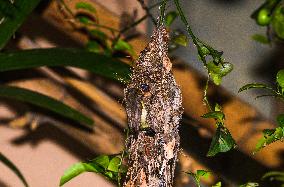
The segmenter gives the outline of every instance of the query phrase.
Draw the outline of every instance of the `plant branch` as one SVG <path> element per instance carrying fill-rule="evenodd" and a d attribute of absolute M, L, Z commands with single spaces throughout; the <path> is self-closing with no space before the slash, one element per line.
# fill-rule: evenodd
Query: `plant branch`
<path fill-rule="evenodd" d="M 150 18 L 154 24 L 155 25 L 157 25 L 157 23 L 155 19 L 151 13 L 150 10 L 145 3 L 144 0 L 137 0 L 140 4 L 142 8 Z"/>
<path fill-rule="evenodd" d="M 77 23 L 78 21 L 78 19 L 77 19 L 75 14 L 73 12 L 68 6 L 65 2 L 64 0 L 57 0 L 59 3 L 60 4 L 62 5 L 62 9 L 63 7 L 68 13 L 69 15 L 70 13 L 71 18 L 72 16 Z M 106 29 L 112 32 L 119 32 L 119 30 L 103 25 L 95 23 L 96 22 L 91 22 L 87 24 L 87 25 L 99 27 Z"/>

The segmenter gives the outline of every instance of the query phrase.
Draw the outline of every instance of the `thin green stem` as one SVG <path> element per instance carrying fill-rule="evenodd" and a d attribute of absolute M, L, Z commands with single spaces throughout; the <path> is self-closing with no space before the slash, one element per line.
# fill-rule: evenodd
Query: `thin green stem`
<path fill-rule="evenodd" d="M 207 95 L 209 84 L 210 76 L 208 72 L 208 78 L 207 76 L 206 84 L 204 89 L 204 93 L 203 100 L 207 106 L 210 112 L 211 110 L 212 112 L 212 108 L 208 100 Z"/>
<path fill-rule="evenodd" d="M 160 14 L 159 25 L 162 25 L 165 21 L 165 9 L 167 2 L 168 1 L 164 0 L 165 1 L 161 2 L 160 7 Z"/>
<path fill-rule="evenodd" d="M 190 25 L 187 20 L 180 5 L 179 0 L 174 0 L 176 7 L 181 19 L 184 24 L 189 35 L 192 39 L 192 40 L 198 51 L 198 53 L 205 68 L 206 68 L 208 75 L 208 79 L 207 79 L 204 91 L 204 95 L 203 100 L 207 106 L 210 111 L 212 111 L 212 109 L 207 97 L 207 93 L 209 84 L 209 77 L 210 79 L 209 69 L 208 71 L 206 60 L 202 53 L 201 46 L 204 46 L 210 50 L 214 50 L 213 48 L 202 41 L 197 37 L 194 34 L 192 30 Z"/>
<path fill-rule="evenodd" d="M 191 28 L 191 27 L 188 22 L 182 10 L 180 5 L 179 0 L 174 0 L 176 7 L 180 16 L 182 21 L 185 25 L 188 33 L 192 39 L 194 44 L 197 46 L 199 45 L 198 42 L 199 38 L 198 40 L 197 38 L 194 34 Z"/>

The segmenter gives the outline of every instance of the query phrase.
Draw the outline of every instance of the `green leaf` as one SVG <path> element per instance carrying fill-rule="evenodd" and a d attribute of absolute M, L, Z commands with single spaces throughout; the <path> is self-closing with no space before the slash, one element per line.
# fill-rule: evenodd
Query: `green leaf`
<path fill-rule="evenodd" d="M 245 85 L 240 88 L 238 92 L 240 93 L 240 92 L 250 89 L 254 88 L 267 89 L 271 91 L 272 90 L 273 90 L 272 88 L 264 84 L 260 83 L 251 83 L 246 85 Z"/>
<path fill-rule="evenodd" d="M 210 54 L 210 52 L 206 46 L 203 46 L 199 48 L 199 53 L 202 54 L 200 55 L 204 57 Z"/>
<path fill-rule="evenodd" d="M 103 156 L 99 156 L 95 158 L 92 162 L 97 164 L 101 166 L 105 169 L 107 169 L 109 165 L 109 160 L 110 160 L 109 156 L 105 155 L 101 155 Z"/>
<path fill-rule="evenodd" d="M 0 53 L 0 72 L 15 70 L 34 68 L 45 66 L 71 66 L 87 70 L 93 73 L 109 78 L 121 81 L 122 80 L 126 81 L 130 79 L 130 66 L 122 62 L 117 59 L 112 58 L 102 55 L 90 52 L 84 50 L 74 49 L 50 48 L 52 49 L 41 49 L 25 50 L 17 52 L 4 53 Z"/>
<path fill-rule="evenodd" d="M 282 182 L 284 182 L 284 172 L 282 171 L 283 172 L 279 171 L 273 171 L 265 173 L 265 175 L 263 175 L 262 179 L 266 179 L 269 178 L 271 180 L 276 180 Z"/>
<path fill-rule="evenodd" d="M 107 169 L 110 171 L 117 172 L 118 172 L 121 161 L 122 160 L 118 157 L 113 157 L 115 158 L 112 158 L 109 164 Z"/>
<path fill-rule="evenodd" d="M 73 120 L 76 121 L 89 125 L 93 125 L 93 120 L 74 109 L 57 100 L 45 95 L 32 91 L 23 88 L 19 88 L 10 86 L 0 86 L 0 97 L 2 97 L 14 99 L 20 101 L 29 103 L 49 110 L 60 115 Z"/>
<path fill-rule="evenodd" d="M 266 140 L 263 136 L 261 139 L 259 139 L 256 145 L 255 149 L 253 153 L 254 154 L 266 146 Z"/>
<path fill-rule="evenodd" d="M 210 175 L 210 171 L 201 170 L 197 170 L 196 175 L 199 177 L 203 177 L 208 178 Z"/>
<path fill-rule="evenodd" d="M 114 173 L 110 171 L 108 171 L 104 173 L 105 176 L 113 180 L 115 180 L 116 179 Z"/>
<path fill-rule="evenodd" d="M 24 185 L 26 187 L 28 187 L 28 185 L 24 177 L 18 168 L 5 156 L 0 152 L 0 161 L 9 168 L 17 175 Z"/>
<path fill-rule="evenodd" d="M 226 62 L 222 64 L 217 65 L 213 62 L 212 61 L 208 63 L 207 66 L 208 70 L 212 73 L 217 74 L 223 77 L 224 76 L 231 72 L 233 69 L 233 65 L 230 63 Z"/>
<path fill-rule="evenodd" d="M 210 75 L 212 79 L 212 81 L 215 83 L 213 84 L 220 85 L 222 81 L 222 76 L 218 75 L 219 74 L 210 73 Z"/>
<path fill-rule="evenodd" d="M 9 14 L 10 15 L 4 16 L 3 20 L 0 25 L 0 50 L 3 49 L 3 48 L 16 31 L 21 25 L 27 17 L 39 3 L 41 1 L 39 0 L 17 0 L 12 4 L 13 5 L 8 7 Z M 6 3 L 8 6 L 10 2 L 8 0 L 4 0 L 4 1 L 5 2 L 1 1 L 1 6 Z"/>
<path fill-rule="evenodd" d="M 214 111 L 220 111 L 221 112 L 222 111 L 222 107 L 217 103 L 216 102 L 214 109 Z"/>
<path fill-rule="evenodd" d="M 210 171 L 201 170 L 197 170 L 197 171 L 196 173 L 190 172 L 184 172 L 187 174 L 193 177 L 195 182 L 198 187 L 201 187 L 200 182 L 200 181 L 202 177 L 207 178 L 208 178 L 209 174 L 210 176 Z"/>
<path fill-rule="evenodd" d="M 203 115 L 200 117 L 207 118 L 213 118 L 217 120 L 224 120 L 225 116 L 223 112 L 219 111 L 212 111 L 214 112 L 210 112 Z"/>
<path fill-rule="evenodd" d="M 89 17 L 81 15 L 77 15 L 76 18 L 80 23 L 84 24 L 88 24 L 92 23 L 92 21 Z"/>
<path fill-rule="evenodd" d="M 239 186 L 240 187 L 257 187 L 260 185 L 258 183 L 250 182 L 247 183 Z"/>
<path fill-rule="evenodd" d="M 217 182 L 216 184 L 211 187 L 222 187 L 222 183 L 221 182 Z"/>
<path fill-rule="evenodd" d="M 167 14 L 165 17 L 165 23 L 167 27 L 171 27 L 170 26 L 174 21 L 178 15 L 178 13 L 174 11 L 172 11 L 168 13 Z"/>
<path fill-rule="evenodd" d="M 62 186 L 69 181 L 75 177 L 79 175 L 84 172 L 94 172 L 96 173 L 101 171 L 99 167 L 93 164 L 94 165 L 87 163 L 80 162 L 75 164 L 65 171 L 63 175 L 60 180 L 60 186 Z"/>
<path fill-rule="evenodd" d="M 133 55 L 135 54 L 133 49 L 131 45 L 125 41 L 120 39 L 120 40 L 117 41 L 114 46 L 114 50 L 119 51 L 123 51 L 127 52 L 132 55 Z"/>
<path fill-rule="evenodd" d="M 105 43 L 107 38 L 107 35 L 103 32 L 99 30 L 91 30 L 89 31 L 92 37 L 96 37 L 95 38 L 100 40 L 100 41 Z"/>
<path fill-rule="evenodd" d="M 91 4 L 83 2 L 77 2 L 75 7 L 77 8 L 75 9 L 83 9 L 89 11 L 93 13 L 96 13 L 96 10 Z"/>
<path fill-rule="evenodd" d="M 233 65 L 230 63 L 226 62 L 222 64 L 217 65 L 212 61 L 208 63 L 207 62 L 207 67 L 211 77 L 213 80 L 213 81 L 216 85 L 220 85 L 222 78 L 223 77 L 225 76 L 233 70 Z"/>
<path fill-rule="evenodd" d="M 173 42 L 179 45 L 186 47 L 188 45 L 188 41 L 187 36 L 183 34 L 180 34 L 178 35 L 173 38 Z"/>
<path fill-rule="evenodd" d="M 214 156 L 218 153 L 222 152 L 226 152 L 236 147 L 236 144 L 229 131 L 227 128 L 221 125 L 220 124 L 217 128 L 216 132 L 212 140 L 209 150 L 207 154 L 207 156 Z"/>
<path fill-rule="evenodd" d="M 252 39 L 260 43 L 265 44 L 269 44 L 270 42 L 268 38 L 264 35 L 258 34 L 254 34 L 252 37 Z"/>
<path fill-rule="evenodd" d="M 283 89 L 284 87 L 284 69 L 283 69 L 279 71 L 278 72 L 276 76 L 276 80 L 279 86 Z"/>
<path fill-rule="evenodd" d="M 277 7 L 272 16 L 272 26 L 275 32 L 279 38 L 284 39 L 284 9 L 281 5 Z"/>
<path fill-rule="evenodd" d="M 284 128 L 280 127 L 275 128 L 277 129 L 267 129 L 263 130 L 263 136 L 258 142 L 255 149 L 254 154 L 263 148 L 270 144 L 275 142 L 279 140 L 283 140 L 284 138 Z"/>
<path fill-rule="evenodd" d="M 98 53 L 102 52 L 101 51 L 100 44 L 98 42 L 90 40 L 90 42 L 89 40 L 86 46 L 87 50 L 91 52 Z"/>
<path fill-rule="evenodd" d="M 277 116 L 277 122 L 280 127 L 284 128 L 284 114 L 281 114 Z"/>

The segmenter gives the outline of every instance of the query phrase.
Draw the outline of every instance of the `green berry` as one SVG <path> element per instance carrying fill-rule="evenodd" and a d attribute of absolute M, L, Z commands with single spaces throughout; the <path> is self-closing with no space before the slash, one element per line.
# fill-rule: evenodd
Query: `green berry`
<path fill-rule="evenodd" d="M 263 26 L 265 26 L 269 24 L 271 20 L 270 11 L 268 9 L 264 8 L 265 9 L 261 9 L 258 13 L 257 20 L 257 24 Z"/>

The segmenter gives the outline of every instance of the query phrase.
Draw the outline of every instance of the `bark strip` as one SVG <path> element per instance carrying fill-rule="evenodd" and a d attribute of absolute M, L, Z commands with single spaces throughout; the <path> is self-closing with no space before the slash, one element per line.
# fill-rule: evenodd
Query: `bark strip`
<path fill-rule="evenodd" d="M 174 173 L 177 160 L 177 156 L 179 151 L 180 138 L 178 133 L 179 123 L 183 109 L 181 105 L 182 99 L 180 90 L 176 83 L 171 71 L 172 65 L 168 56 L 168 46 L 169 36 L 167 31 L 163 26 L 159 26 L 154 32 L 148 45 L 141 53 L 136 63 L 136 67 L 133 70 L 132 79 L 125 90 L 125 94 L 126 108 L 130 133 L 126 143 L 126 147 L 129 155 L 128 160 L 129 167 L 124 185 L 127 187 L 169 187 L 173 186 Z"/>

